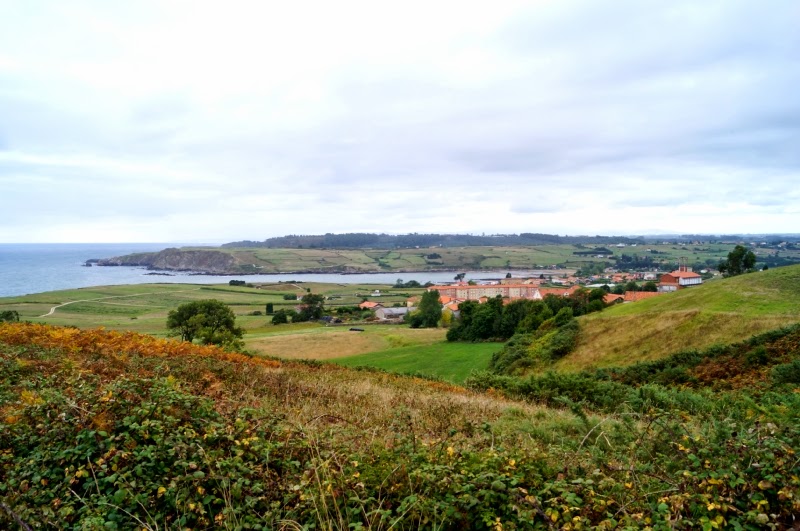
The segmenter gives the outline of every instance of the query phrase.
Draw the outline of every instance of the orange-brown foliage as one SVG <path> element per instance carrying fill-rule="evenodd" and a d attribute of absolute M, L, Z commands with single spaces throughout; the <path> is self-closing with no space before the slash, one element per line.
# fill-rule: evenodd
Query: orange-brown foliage
<path fill-rule="evenodd" d="M 50 349 L 58 349 L 75 353 L 108 356 L 116 356 L 132 354 L 148 357 L 212 357 L 228 361 L 276 368 L 281 366 L 280 362 L 247 356 L 242 354 L 229 352 L 217 346 L 198 345 L 187 342 L 158 338 L 136 333 L 97 329 L 86 330 L 31 323 L 0 323 L 0 342 L 12 345 L 33 345 Z"/>

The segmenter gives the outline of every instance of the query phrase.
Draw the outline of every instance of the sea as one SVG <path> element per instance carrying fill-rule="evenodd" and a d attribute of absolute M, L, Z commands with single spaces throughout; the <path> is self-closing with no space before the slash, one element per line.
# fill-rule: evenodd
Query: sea
<path fill-rule="evenodd" d="M 146 243 L 112 243 L 108 244 L 0 244 L 0 297 L 8 297 L 52 291 L 100 286 L 153 283 L 225 284 L 232 280 L 244 280 L 248 282 L 275 282 L 284 281 L 320 282 L 346 284 L 394 284 L 397 280 L 440 283 L 453 282 L 454 272 L 334 274 L 280 274 L 229 276 L 182 273 L 157 274 L 142 267 L 102 266 L 84 266 L 87 260 L 114 257 L 138 252 L 157 251 L 170 247 L 180 247 L 184 244 Z M 505 276 L 505 272 L 466 271 L 465 280 L 495 280 Z M 539 275 L 540 271 L 518 272 L 513 276 L 528 276 Z"/>

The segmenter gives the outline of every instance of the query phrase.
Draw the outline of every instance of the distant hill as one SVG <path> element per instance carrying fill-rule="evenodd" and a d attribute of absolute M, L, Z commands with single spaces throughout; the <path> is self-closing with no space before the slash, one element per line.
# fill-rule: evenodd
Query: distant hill
<path fill-rule="evenodd" d="M 499 235 L 441 234 L 411 234 L 399 235 L 364 233 L 354 233 L 336 234 L 328 233 L 321 235 L 291 235 L 269 238 L 261 242 L 248 240 L 228 243 L 221 246 L 234 248 L 253 247 L 276 248 L 289 248 L 382 249 L 419 247 L 492 246 L 543 245 L 548 244 L 583 244 L 644 243 L 644 238 L 608 236 L 563 236 L 535 233 Z"/>
<path fill-rule="evenodd" d="M 711 235 L 686 234 L 680 235 L 673 234 L 641 236 L 613 236 L 591 235 L 563 236 L 549 234 L 528 232 L 517 234 L 498 234 L 486 235 L 460 234 L 412 233 L 401 235 L 366 233 L 353 233 L 310 235 L 291 235 L 269 238 L 262 241 L 243 240 L 224 244 L 221 247 L 236 248 L 309 248 L 350 249 L 387 249 L 440 246 L 445 247 L 468 246 L 504 246 L 570 244 L 592 244 L 603 245 L 623 243 L 628 244 L 654 243 L 667 241 L 671 243 L 686 243 L 696 241 L 710 241 L 734 243 L 746 241 L 795 242 L 800 241 L 800 234 L 787 234 L 757 235 L 753 234 Z"/>
<path fill-rule="evenodd" d="M 726 279 L 710 281 L 700 286 L 633 303 L 621 305 L 580 318 L 581 332 L 578 348 L 558 363 L 558 369 L 568 370 L 625 365 L 663 358 L 680 350 L 706 348 L 715 344 L 727 344 L 744 340 L 754 335 L 800 321 L 800 266 L 788 266 Z"/>

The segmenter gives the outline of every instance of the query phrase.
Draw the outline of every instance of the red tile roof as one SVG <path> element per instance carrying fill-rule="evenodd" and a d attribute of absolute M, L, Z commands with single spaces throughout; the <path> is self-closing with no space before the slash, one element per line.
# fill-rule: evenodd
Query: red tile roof
<path fill-rule="evenodd" d="M 625 291 L 624 298 L 625 302 L 633 302 L 649 298 L 663 294 L 660 292 L 630 291 Z"/>
<path fill-rule="evenodd" d="M 679 271 L 674 271 L 670 273 L 669 274 L 677 278 L 699 278 L 702 276 L 694 272 L 686 271 L 677 270 Z"/>

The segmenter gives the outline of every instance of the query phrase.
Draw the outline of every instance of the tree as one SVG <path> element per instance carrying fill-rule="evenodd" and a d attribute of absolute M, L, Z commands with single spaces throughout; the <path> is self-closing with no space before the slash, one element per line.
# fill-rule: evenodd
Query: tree
<path fill-rule="evenodd" d="M 197 339 L 203 344 L 214 344 L 237 348 L 242 346 L 240 339 L 245 331 L 241 328 L 235 326 L 235 313 L 225 304 L 215 299 L 208 299 L 185 303 L 168 313 L 167 326 L 171 335 L 180 336 L 182 340 L 192 342 Z"/>
<path fill-rule="evenodd" d="M 0 322 L 19 322 L 19 313 L 14 310 L 8 310 L 0 312 Z"/>
<path fill-rule="evenodd" d="M 720 262 L 718 269 L 726 277 L 739 275 L 753 271 L 756 263 L 756 257 L 754 253 L 741 245 L 736 245 L 734 249 L 727 255 L 727 260 Z"/>
<path fill-rule="evenodd" d="M 270 315 L 274 313 L 274 303 L 267 303 L 265 308 L 267 316 L 268 315 Z"/>
<path fill-rule="evenodd" d="M 408 318 L 408 322 L 412 328 L 435 328 L 438 324 L 442 316 L 442 307 L 439 301 L 440 295 L 438 290 L 426 291 L 422 296 L 417 311 L 413 312 Z"/>
<path fill-rule="evenodd" d="M 302 305 L 297 315 L 293 318 L 293 322 L 302 322 L 321 319 L 324 312 L 324 295 L 308 293 L 301 298 Z"/>
<path fill-rule="evenodd" d="M 282 309 L 275 312 L 271 321 L 273 325 L 284 324 L 288 323 L 296 317 L 297 313 L 293 310 Z"/>
<path fill-rule="evenodd" d="M 649 292 L 657 292 L 658 290 L 657 285 L 656 283 L 652 281 L 647 281 L 643 286 L 642 291 Z"/>

